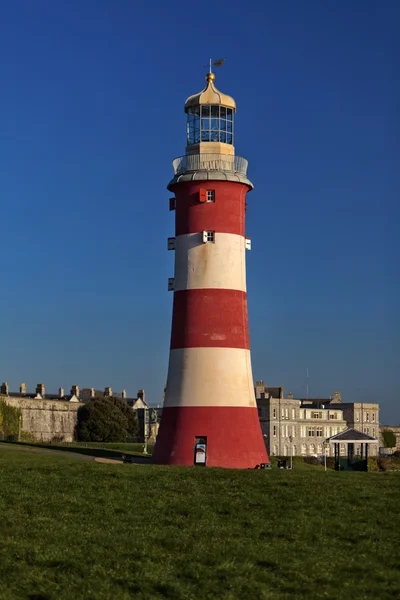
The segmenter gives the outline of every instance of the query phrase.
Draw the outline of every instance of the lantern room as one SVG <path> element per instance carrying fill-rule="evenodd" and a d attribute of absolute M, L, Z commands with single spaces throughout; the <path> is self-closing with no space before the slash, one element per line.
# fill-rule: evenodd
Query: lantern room
<path fill-rule="evenodd" d="M 220 92 L 214 85 L 215 74 L 210 72 L 206 77 L 207 85 L 202 92 L 189 97 L 185 104 L 185 112 L 187 116 L 187 145 L 186 150 L 187 154 L 208 153 L 234 154 L 234 116 L 236 109 L 236 104 L 233 98 Z"/>

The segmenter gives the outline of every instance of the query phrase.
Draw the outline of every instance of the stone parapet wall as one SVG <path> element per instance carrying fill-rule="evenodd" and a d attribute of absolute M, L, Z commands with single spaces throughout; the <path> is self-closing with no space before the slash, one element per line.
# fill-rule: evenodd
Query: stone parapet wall
<path fill-rule="evenodd" d="M 74 441 L 74 432 L 77 421 L 77 412 L 82 403 L 57 400 L 43 400 L 39 399 L 7 397 L 3 399 L 10 405 L 20 409 L 22 414 L 22 431 L 31 434 L 37 441 L 48 442 L 54 439 L 61 441 L 70 442 Z"/>

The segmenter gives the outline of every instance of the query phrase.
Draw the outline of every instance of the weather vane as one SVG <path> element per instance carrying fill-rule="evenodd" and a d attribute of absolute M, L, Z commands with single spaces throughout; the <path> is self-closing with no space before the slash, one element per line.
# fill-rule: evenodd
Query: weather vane
<path fill-rule="evenodd" d="M 224 65 L 224 61 L 225 59 L 223 58 L 216 60 L 213 62 L 211 58 L 209 60 L 209 71 L 211 74 L 212 70 L 212 66 L 216 67 L 220 67 Z"/>

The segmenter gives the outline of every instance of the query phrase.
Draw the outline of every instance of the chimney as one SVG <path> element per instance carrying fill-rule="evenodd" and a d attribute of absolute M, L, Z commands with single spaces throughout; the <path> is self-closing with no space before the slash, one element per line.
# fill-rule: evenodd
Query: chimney
<path fill-rule="evenodd" d="M 72 397 L 74 394 L 78 399 L 79 397 L 79 386 L 75 385 L 74 384 L 71 388 L 71 393 Z"/>
<path fill-rule="evenodd" d="M 138 390 L 137 397 L 141 399 L 144 403 L 145 401 L 145 392 L 142 388 L 141 390 Z"/>
<path fill-rule="evenodd" d="M 1 385 L 0 389 L 0 393 L 4 395 L 8 396 L 8 384 L 7 382 L 3 382 Z"/>
<path fill-rule="evenodd" d="M 95 396 L 95 390 L 94 388 L 90 388 L 90 398 L 94 398 Z"/>
<path fill-rule="evenodd" d="M 40 394 L 43 399 L 45 395 L 45 385 L 42 383 L 38 384 L 37 383 L 36 390 L 36 394 Z"/>
<path fill-rule="evenodd" d="M 121 397 L 122 399 L 126 399 L 127 397 L 127 393 L 125 389 L 123 389 L 121 393 Z"/>
<path fill-rule="evenodd" d="M 65 394 L 64 393 L 64 388 L 60 387 L 59 390 L 59 398 L 63 398 Z"/>
<path fill-rule="evenodd" d="M 19 389 L 21 394 L 26 394 L 26 385 L 25 383 L 21 383 Z"/>
<path fill-rule="evenodd" d="M 288 393 L 288 399 L 293 399 L 293 393 L 289 392 L 291 393 Z"/>
<path fill-rule="evenodd" d="M 339 392 L 334 392 L 333 395 L 333 402 L 336 403 L 340 403 L 342 402 L 341 397 L 341 393 Z"/>
<path fill-rule="evenodd" d="M 104 397 L 111 397 L 112 395 L 112 388 L 110 387 L 106 387 L 104 391 Z"/>

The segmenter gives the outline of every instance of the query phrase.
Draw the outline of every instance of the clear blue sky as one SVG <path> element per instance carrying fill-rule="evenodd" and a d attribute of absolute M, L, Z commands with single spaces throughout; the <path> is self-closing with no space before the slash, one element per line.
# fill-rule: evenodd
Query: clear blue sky
<path fill-rule="evenodd" d="M 1 332 L 0 375 L 15 391 L 22 380 L 31 388 L 43 381 L 48 391 L 69 386 L 126 388 L 132 396 L 143 386 L 151 403 L 161 402 L 167 372 L 172 296 L 167 290 L 167 278 L 173 275 L 173 253 L 166 250 L 166 239 L 174 233 L 173 213 L 169 213 L 167 184 L 172 176 L 171 160 L 185 151 L 185 120 L 183 105 L 186 97 L 203 89 L 207 59 L 225 57 L 226 65 L 217 72 L 217 87 L 237 99 L 236 153 L 249 159 L 249 175 L 256 188 L 248 197 L 247 235 L 252 238 L 252 251 L 247 254 L 253 377 L 304 397 L 308 366 L 310 397 L 341 391 L 344 401 L 379 401 L 383 423 L 399 423 L 399 217 L 399 38 L 400 5 L 399 1 L 265 0 L 208 5 L 178 0 L 139 3 L 128 0 L 16 0 L 2 3 L 0 14 L 1 95 L 0 190 L 1 213 L 0 296 Z"/>

